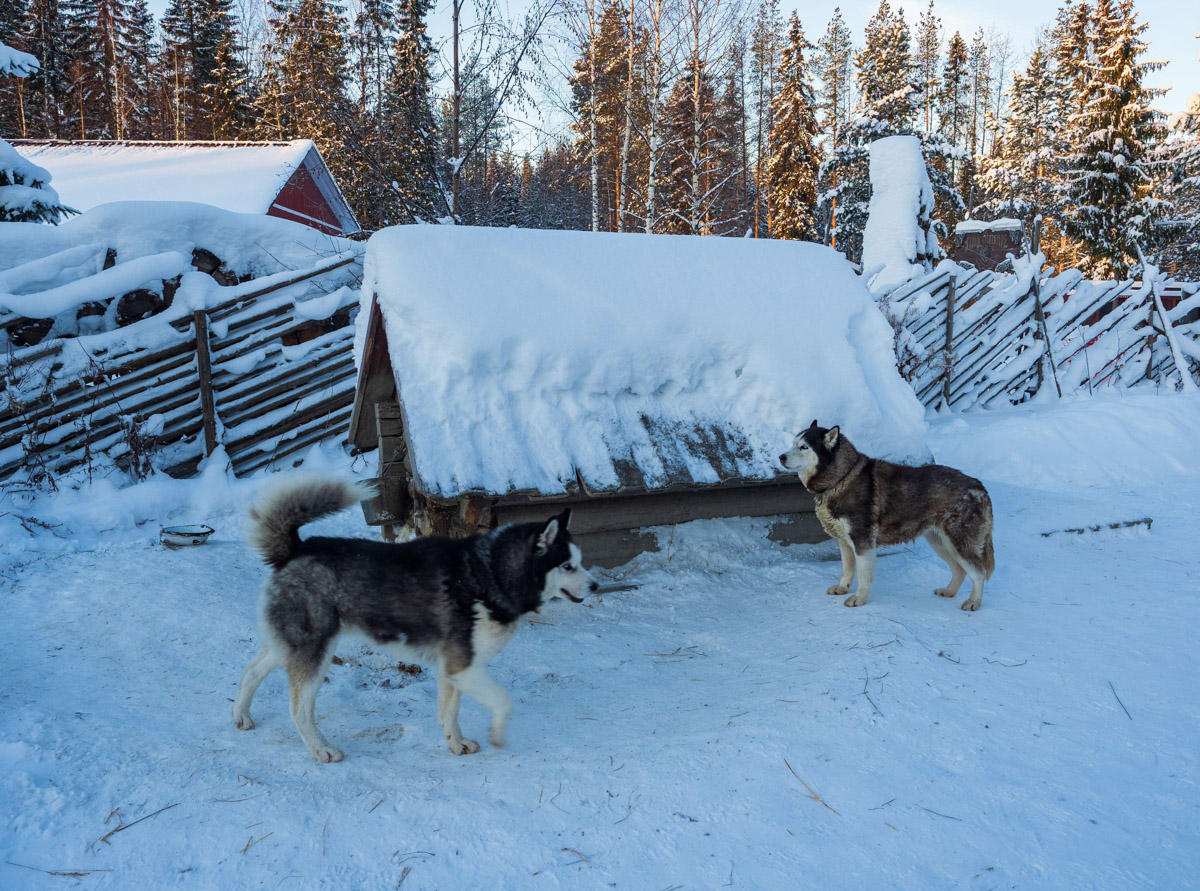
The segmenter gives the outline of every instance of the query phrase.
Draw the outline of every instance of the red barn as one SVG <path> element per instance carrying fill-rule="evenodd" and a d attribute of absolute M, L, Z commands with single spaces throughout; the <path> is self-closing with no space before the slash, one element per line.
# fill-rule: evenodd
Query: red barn
<path fill-rule="evenodd" d="M 185 201 L 206 204 L 237 212 L 266 214 L 302 223 L 330 235 L 349 236 L 362 231 L 354 215 L 312 140 L 277 142 L 201 142 L 11 140 L 23 156 L 50 171 L 61 202 L 81 212 L 113 201 Z"/>

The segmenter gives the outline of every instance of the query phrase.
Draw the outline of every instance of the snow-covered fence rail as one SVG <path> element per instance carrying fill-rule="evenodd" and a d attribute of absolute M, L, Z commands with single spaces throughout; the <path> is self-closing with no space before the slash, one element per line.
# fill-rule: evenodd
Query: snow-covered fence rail
<path fill-rule="evenodd" d="M 218 444 L 224 447 L 236 473 L 252 472 L 325 438 L 344 436 L 354 394 L 353 315 L 361 273 L 361 253 L 356 250 L 321 259 L 304 269 L 289 271 L 225 287 L 199 272 L 185 273 L 168 311 L 115 330 L 13 348 L 0 358 L 0 479 L 19 473 L 34 482 L 107 460 L 142 473 L 151 464 L 176 475 L 191 472 Z M 27 331 L 35 321 L 9 314 L 2 327 Z M 135 283 L 161 293 L 162 280 Z"/>
<path fill-rule="evenodd" d="M 1186 386 L 1200 377 L 1200 285 L 1173 283 L 1153 270 L 1146 281 L 1090 281 L 1074 269 L 1055 275 L 1052 269 L 1034 273 L 1041 256 L 1019 258 L 1016 273 L 1006 274 L 965 269 L 948 262 L 883 296 L 880 301 L 895 330 L 898 365 L 925 406 L 961 408 L 1023 402 L 1047 387 L 1065 393 L 1105 386 L 1129 387 L 1149 381 L 1172 387 Z M 1177 367 L 1172 339 L 1187 368 Z"/>

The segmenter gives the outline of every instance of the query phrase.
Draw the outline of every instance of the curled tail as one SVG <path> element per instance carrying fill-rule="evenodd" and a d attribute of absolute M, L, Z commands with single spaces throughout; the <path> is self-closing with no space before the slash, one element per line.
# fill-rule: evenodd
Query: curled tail
<path fill-rule="evenodd" d="M 248 536 L 249 543 L 262 555 L 265 562 L 274 567 L 282 566 L 292 557 L 299 543 L 298 528 L 322 517 L 335 513 L 373 495 L 366 487 L 341 480 L 314 476 L 292 476 L 274 485 L 257 505 L 250 510 L 251 523 Z"/>

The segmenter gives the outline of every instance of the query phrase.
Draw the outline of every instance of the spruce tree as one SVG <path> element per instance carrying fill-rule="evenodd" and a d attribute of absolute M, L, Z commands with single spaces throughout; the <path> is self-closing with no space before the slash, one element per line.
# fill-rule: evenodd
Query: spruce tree
<path fill-rule="evenodd" d="M 28 27 L 23 31 L 26 35 L 25 49 L 39 61 L 38 70 L 25 79 L 21 89 L 29 94 L 26 103 L 29 135 L 38 137 L 69 138 L 67 106 L 71 92 L 68 71 L 70 57 L 66 15 L 60 9 L 59 0 L 30 0 L 28 11 Z"/>
<path fill-rule="evenodd" d="M 767 168 L 773 153 L 771 138 L 773 127 L 773 103 L 778 91 L 777 78 L 780 62 L 780 50 L 783 39 L 778 0 L 760 0 L 751 34 L 750 63 L 754 113 L 755 197 L 752 230 L 756 236 L 769 237 L 771 217 L 771 190 Z"/>
<path fill-rule="evenodd" d="M 1170 205 L 1170 214 L 1159 222 L 1162 248 L 1156 258 L 1163 268 L 1170 270 L 1177 278 L 1187 281 L 1200 281 L 1200 93 L 1189 96 L 1187 111 L 1172 116 L 1170 127 L 1174 132 L 1172 139 L 1160 147 L 1156 153 L 1161 174 L 1160 194 Z"/>
<path fill-rule="evenodd" d="M 246 100 L 243 88 L 247 78 L 240 62 L 240 47 L 231 0 L 171 0 L 161 22 L 164 37 L 161 55 L 161 65 L 171 98 L 173 137 L 177 139 L 212 139 L 216 130 L 234 135 L 242 129 L 236 109 Z M 219 120 L 214 120 L 214 102 L 222 103 Z"/>
<path fill-rule="evenodd" d="M 300 0 L 293 5 L 281 0 L 274 0 L 270 22 L 271 38 L 263 64 L 261 93 L 255 100 L 257 136 L 267 139 L 312 138 L 338 179 L 345 173 L 345 154 L 341 149 L 342 124 L 346 119 L 348 69 L 347 65 L 345 23 L 340 5 L 332 0 Z"/>
<path fill-rule="evenodd" d="M 431 81 L 428 64 L 434 48 L 426 32 L 426 19 L 432 4 L 431 0 L 399 0 L 396 11 L 396 24 L 399 35 L 394 51 L 394 62 L 385 102 L 385 131 L 391 147 L 390 168 L 393 178 L 391 199 L 396 207 L 383 223 L 408 222 L 419 220 L 432 221 L 445 212 L 445 205 L 440 196 L 435 126 L 431 101 Z"/>
<path fill-rule="evenodd" d="M 988 218 L 1009 217 L 1032 221 L 1036 215 L 1053 215 L 1061 141 L 1061 97 L 1051 70 L 1052 54 L 1042 45 L 1034 49 L 1023 72 L 1015 72 L 1008 91 L 1009 109 L 991 153 L 984 158 L 980 175 L 985 200 L 980 209 Z"/>
<path fill-rule="evenodd" d="M 858 68 L 857 77 L 862 106 L 867 116 L 879 123 L 875 129 L 879 136 L 910 132 L 916 115 L 921 89 L 910 46 L 910 35 L 901 10 L 893 14 L 887 0 L 881 0 L 880 6 L 866 27 L 866 46 L 855 57 Z"/>
<path fill-rule="evenodd" d="M 225 38 L 218 47 L 214 56 L 210 82 L 203 87 L 204 106 L 207 112 L 207 124 L 211 131 L 211 139 L 219 141 L 237 139 L 251 127 L 251 108 L 248 96 L 249 75 L 242 65 L 235 45 Z"/>
<path fill-rule="evenodd" d="M 929 0 L 928 8 L 920 17 L 917 28 L 917 46 L 915 54 L 920 83 L 922 88 L 923 132 L 932 133 L 935 127 L 940 80 L 941 19 L 934 14 L 934 0 Z"/>
<path fill-rule="evenodd" d="M 828 135 L 830 144 L 836 148 L 843 140 L 843 133 L 850 116 L 851 105 L 853 41 L 851 33 L 845 24 L 839 8 L 835 8 L 824 35 L 818 43 L 818 51 L 814 58 L 815 66 L 821 85 L 817 100 L 822 115 L 821 126 Z"/>
<path fill-rule="evenodd" d="M 1078 241 L 1085 253 L 1083 267 L 1094 274 L 1124 277 L 1136 261 L 1138 245 L 1149 247 L 1153 223 L 1161 208 L 1149 193 L 1152 181 L 1148 168 L 1148 153 L 1162 136 L 1161 115 L 1150 107 L 1150 102 L 1162 92 L 1146 86 L 1142 78 L 1161 64 L 1141 60 L 1147 46 L 1141 36 L 1148 26 L 1137 22 L 1132 0 L 1124 0 L 1115 6 L 1111 0 L 1098 0 L 1094 14 L 1093 50 L 1095 62 L 1084 88 L 1080 111 L 1070 116 L 1067 143 L 1070 147 L 1063 160 L 1064 225 L 1068 236 Z"/>
<path fill-rule="evenodd" d="M 946 61 L 943 69 L 939 101 L 940 131 L 950 144 L 960 149 L 965 147 L 969 116 L 969 87 L 967 46 L 960 32 L 956 32 L 949 41 Z M 951 166 L 956 173 L 957 163 Z"/>
<path fill-rule="evenodd" d="M 23 77 L 5 77 L 0 72 L 0 137 L 20 138 L 28 135 L 29 124 L 26 106 L 29 98 L 29 89 Z M 29 52 L 24 36 L 26 30 L 28 10 L 26 0 L 0 0 L 0 36 L 11 48 L 21 52 Z"/>
<path fill-rule="evenodd" d="M 780 68 L 780 89 L 773 106 L 775 124 L 770 139 L 774 148 L 769 169 L 772 192 L 775 204 L 772 222 L 772 237 L 816 241 L 817 179 L 820 167 L 820 153 L 816 141 L 818 127 L 814 111 L 814 98 L 804 51 L 814 47 L 806 39 L 797 13 L 793 11 L 788 23 L 787 38 L 782 50 Z"/>

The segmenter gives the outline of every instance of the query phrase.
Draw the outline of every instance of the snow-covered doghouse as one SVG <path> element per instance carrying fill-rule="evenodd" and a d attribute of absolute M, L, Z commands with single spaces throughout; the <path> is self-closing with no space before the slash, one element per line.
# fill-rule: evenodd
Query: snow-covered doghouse
<path fill-rule="evenodd" d="M 819 245 L 781 241 L 408 225 L 380 231 L 368 243 L 356 346 L 360 369 L 349 439 L 362 451 L 380 446 L 382 525 L 410 523 L 421 532 L 464 534 L 573 507 L 573 528 L 590 563 L 615 566 L 656 545 L 655 537 L 637 530 L 703 518 L 738 516 L 774 517 L 772 539 L 809 542 L 823 537 L 804 488 L 778 466 L 777 456 L 812 418 L 841 425 L 868 452 L 908 458 L 923 455 L 924 411 L 895 369 L 891 329 L 843 255 Z"/>
<path fill-rule="evenodd" d="M 262 214 L 298 222 L 329 235 L 350 236 L 362 231 L 351 209 L 314 143 L 306 139 L 276 142 L 171 142 L 102 140 L 74 141 L 25 139 L 12 141 L 26 158 L 50 170 L 62 202 L 82 212 L 104 204 L 121 201 L 172 201 L 200 203 L 239 213 Z"/>

